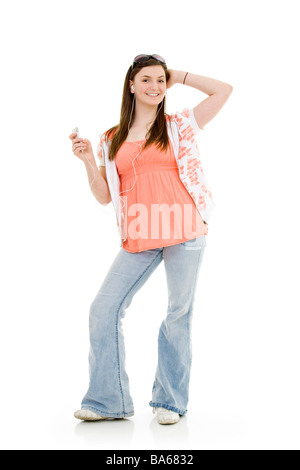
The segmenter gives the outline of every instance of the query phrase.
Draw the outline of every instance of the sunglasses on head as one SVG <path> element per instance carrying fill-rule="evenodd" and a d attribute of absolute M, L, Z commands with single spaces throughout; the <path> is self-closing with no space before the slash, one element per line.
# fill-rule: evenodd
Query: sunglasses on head
<path fill-rule="evenodd" d="M 131 69 L 132 71 L 136 64 L 142 64 L 146 62 L 150 59 L 152 58 L 156 60 L 165 64 L 166 64 L 166 61 L 160 56 L 156 54 L 150 55 L 142 54 L 135 57 L 131 67 Z"/>

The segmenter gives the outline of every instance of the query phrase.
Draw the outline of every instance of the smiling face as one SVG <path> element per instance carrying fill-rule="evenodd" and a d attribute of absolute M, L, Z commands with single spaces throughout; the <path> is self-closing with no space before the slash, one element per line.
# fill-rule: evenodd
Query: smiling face
<path fill-rule="evenodd" d="M 152 104 L 156 106 L 162 102 L 165 96 L 166 88 L 166 80 L 165 71 L 163 67 L 159 65 L 152 65 L 154 66 L 143 67 L 135 76 L 133 81 L 130 80 L 130 90 L 132 94 L 131 86 L 132 84 L 134 88 L 135 98 L 141 102 L 145 104 Z"/>

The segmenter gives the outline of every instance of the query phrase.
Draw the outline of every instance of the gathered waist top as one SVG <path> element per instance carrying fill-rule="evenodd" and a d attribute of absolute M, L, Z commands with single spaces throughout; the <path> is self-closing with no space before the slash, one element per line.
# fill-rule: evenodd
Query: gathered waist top
<path fill-rule="evenodd" d="M 127 239 L 123 243 L 123 247 L 126 251 L 135 252 L 177 244 L 204 235 L 208 234 L 208 226 L 203 221 L 193 199 L 179 177 L 179 171 L 172 144 L 169 139 L 169 146 L 166 152 L 152 144 L 147 149 L 143 149 L 146 139 L 133 142 L 124 142 L 117 153 L 115 161 L 120 180 L 120 198 L 121 210 Z"/>

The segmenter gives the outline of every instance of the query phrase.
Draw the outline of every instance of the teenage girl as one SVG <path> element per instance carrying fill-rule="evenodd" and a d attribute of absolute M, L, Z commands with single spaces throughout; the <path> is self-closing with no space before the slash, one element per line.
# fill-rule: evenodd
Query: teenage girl
<path fill-rule="evenodd" d="M 211 78 L 181 71 L 168 69 L 165 61 L 160 55 L 142 55 L 136 57 L 127 72 L 124 84 L 120 123 L 105 133 L 110 143 L 109 155 L 105 154 L 105 162 L 100 144 L 97 153 L 101 163 L 98 169 L 90 141 L 78 137 L 75 132 L 70 135 L 73 153 L 84 162 L 93 194 L 101 204 L 106 205 L 112 201 L 106 171 L 107 159 L 115 163 L 120 181 L 120 202 L 126 235 L 122 245 L 90 307 L 90 354 L 89 358 L 90 374 L 90 383 L 79 410 L 74 415 L 78 420 L 93 421 L 134 416 L 134 407 L 130 392 L 129 381 L 125 368 L 125 353 L 122 320 L 135 295 L 163 260 L 165 268 L 168 292 L 168 305 L 167 314 L 160 327 L 158 342 L 158 362 L 150 404 L 160 424 L 175 424 L 187 413 L 192 354 L 191 347 L 191 327 L 193 308 L 198 276 L 206 245 L 208 226 L 201 216 L 192 194 L 183 183 L 178 170 L 178 157 L 168 131 L 173 116 L 179 130 L 181 123 L 180 115 L 166 115 L 166 91 L 175 84 L 182 84 L 196 88 L 209 96 L 190 111 L 191 132 L 197 133 L 218 113 L 232 92 L 232 85 Z M 174 216 L 162 217 L 164 228 L 159 225 L 160 218 L 154 216 L 155 210 L 161 204 L 168 208 L 175 207 Z M 188 217 L 180 217 L 185 206 L 189 208 Z"/>

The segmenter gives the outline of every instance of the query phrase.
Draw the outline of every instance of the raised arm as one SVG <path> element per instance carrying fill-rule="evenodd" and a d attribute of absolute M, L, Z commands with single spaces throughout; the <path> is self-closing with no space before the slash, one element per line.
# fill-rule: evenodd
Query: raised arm
<path fill-rule="evenodd" d="M 210 96 L 202 101 L 193 109 L 195 118 L 199 127 L 202 128 L 217 115 L 228 99 L 233 90 L 232 85 L 209 77 L 194 74 L 189 72 L 188 75 L 186 71 L 170 70 L 171 75 L 167 86 L 168 88 L 176 83 L 183 84 L 185 79 L 185 85 L 195 88 Z"/>

